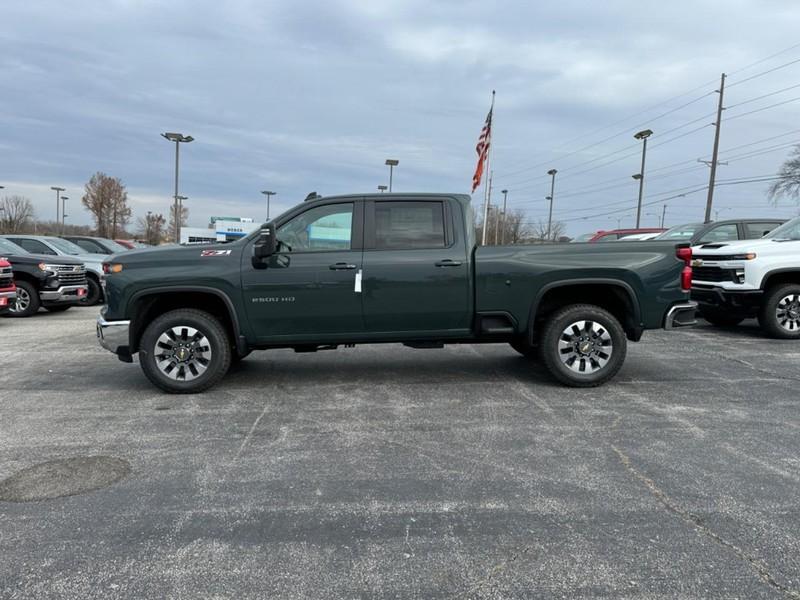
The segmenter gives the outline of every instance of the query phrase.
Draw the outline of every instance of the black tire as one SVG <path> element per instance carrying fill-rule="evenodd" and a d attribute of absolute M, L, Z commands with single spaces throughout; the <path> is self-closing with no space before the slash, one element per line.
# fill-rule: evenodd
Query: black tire
<path fill-rule="evenodd" d="M 624 331 L 618 320 L 609 312 L 595 305 L 578 304 L 565 307 L 548 317 L 542 333 L 539 351 L 545 365 L 553 377 L 561 383 L 571 387 L 593 387 L 598 386 L 612 379 L 623 365 L 627 350 L 627 339 Z M 589 329 L 569 326 L 580 322 L 591 324 Z M 573 342 L 566 346 L 569 342 L 563 337 L 568 335 Z"/>
<path fill-rule="evenodd" d="M 73 305 L 67 304 L 57 304 L 55 305 L 45 305 L 44 307 L 48 312 L 57 313 L 63 312 L 69 309 Z"/>
<path fill-rule="evenodd" d="M 781 339 L 800 339 L 800 284 L 783 284 L 767 290 L 759 312 L 758 319 L 763 330 L 771 337 Z"/>
<path fill-rule="evenodd" d="M 139 359 L 143 372 L 153 384 L 164 391 L 171 393 L 198 393 L 215 385 L 226 375 L 231 363 L 231 342 L 226 331 L 216 318 L 205 312 L 192 309 L 178 309 L 166 313 L 158 317 L 146 327 L 139 344 Z M 158 356 L 165 357 L 174 349 L 174 358 L 166 365 L 164 360 L 160 361 L 155 354 L 156 346 L 162 336 L 169 336 L 168 332 L 174 334 L 170 341 L 173 349 L 169 350 L 163 344 L 158 347 L 166 353 Z M 187 352 L 188 359 L 183 362 L 177 360 L 177 352 Z M 177 378 L 172 378 L 159 365 L 159 361 L 165 369 L 173 365 L 169 372 L 175 372 Z M 194 329 L 203 337 L 189 336 L 188 328 Z M 183 369 L 184 377 L 180 379 L 180 369 Z M 203 371 L 197 372 L 200 367 Z"/>
<path fill-rule="evenodd" d="M 87 276 L 87 283 L 88 289 L 86 297 L 81 302 L 81 306 L 92 306 L 98 303 L 102 297 L 102 289 L 98 280 L 91 276 Z"/>
<path fill-rule="evenodd" d="M 744 319 L 744 317 L 733 314 L 728 314 L 724 312 L 713 310 L 705 309 L 701 311 L 701 317 L 714 326 L 723 327 L 733 327 L 739 325 Z"/>
<path fill-rule="evenodd" d="M 37 313 L 41 305 L 41 302 L 36 288 L 30 283 L 26 281 L 16 281 L 17 291 L 17 299 L 14 308 L 9 312 L 9 316 L 19 318 L 28 317 Z"/>
<path fill-rule="evenodd" d="M 538 355 L 538 346 L 534 346 L 528 341 L 527 336 L 514 339 L 509 344 L 516 352 L 528 359 L 535 359 Z"/>

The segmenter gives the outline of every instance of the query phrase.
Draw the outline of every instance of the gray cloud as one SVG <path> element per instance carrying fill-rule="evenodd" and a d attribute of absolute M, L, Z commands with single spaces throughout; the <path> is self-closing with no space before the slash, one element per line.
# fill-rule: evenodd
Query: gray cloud
<path fill-rule="evenodd" d="M 0 185 L 32 195 L 41 218 L 54 217 L 49 185 L 68 186 L 75 221 L 89 221 L 76 207 L 83 183 L 97 169 L 121 177 L 128 185 L 135 211 L 167 210 L 171 193 L 172 149 L 158 134 L 170 130 L 190 133 L 198 140 L 182 149 L 182 192 L 190 197 L 192 221 L 199 225 L 222 208 L 258 218 L 264 213 L 260 188 L 278 191 L 276 205 L 285 209 L 312 190 L 333 193 L 374 190 L 388 175 L 382 161 L 389 156 L 401 159 L 395 179 L 398 190 L 467 192 L 475 159 L 474 146 L 493 89 L 497 89 L 493 168 L 498 189 L 508 186 L 511 205 L 529 210 L 531 220 L 545 215 L 546 169 L 559 167 L 556 214 L 564 219 L 603 212 L 604 205 L 635 199 L 636 155 L 584 174 L 578 173 L 605 161 L 583 164 L 630 145 L 636 153 L 633 127 L 715 88 L 719 72 L 735 70 L 799 41 L 800 8 L 793 2 L 713 1 L 648 4 L 622 0 L 604 3 L 375 2 L 345 1 L 290 3 L 244 1 L 83 2 L 78 9 L 61 2 L 6 2 L 0 41 L 1 100 Z M 711 150 L 711 127 L 659 146 L 660 142 L 694 128 L 662 133 L 714 111 L 715 95 L 652 122 L 651 169 L 706 156 Z M 791 103 L 726 123 L 722 138 L 722 150 L 792 130 L 799 103 Z M 789 214 L 766 206 L 763 184 L 721 187 L 717 196 L 725 214 Z M 800 82 L 800 64 L 729 89 L 729 105 Z M 789 150 L 780 149 L 721 167 L 720 179 L 773 173 Z M 708 173 L 695 163 L 696 170 L 648 180 L 647 199 L 677 188 L 705 184 Z M 673 222 L 702 216 L 703 194 L 671 200 L 667 215 Z M 616 215 L 569 222 L 570 233 L 616 225 Z M 800 56 L 798 49 L 731 77 L 730 82 Z M 728 112 L 727 117 L 799 95 L 796 89 Z M 694 94 L 628 119 L 633 114 L 704 83 Z M 574 155 L 568 153 L 619 132 L 617 137 Z M 615 120 L 620 125 L 594 133 Z"/>

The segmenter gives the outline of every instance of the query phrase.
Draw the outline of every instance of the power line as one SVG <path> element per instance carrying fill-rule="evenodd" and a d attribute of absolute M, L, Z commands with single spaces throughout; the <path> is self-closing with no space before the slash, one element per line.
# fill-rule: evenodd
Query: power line
<path fill-rule="evenodd" d="M 729 87 L 733 87 L 760 77 L 800 62 L 800 58 L 799 58 L 783 64 L 767 70 L 755 74 L 751 76 L 741 80 L 735 82 L 729 85 Z"/>
<path fill-rule="evenodd" d="M 730 109 L 746 104 L 769 97 L 773 96 L 786 91 L 800 87 L 800 84 L 797 84 L 759 96 L 731 105 L 727 106 L 726 109 Z"/>
<path fill-rule="evenodd" d="M 798 43 L 779 51 L 764 58 L 758 60 L 746 66 L 730 72 L 729 75 L 733 75 L 741 72 L 759 64 L 766 62 L 780 55 L 790 51 L 796 48 L 800 48 L 800 43 Z"/>
<path fill-rule="evenodd" d="M 780 102 L 764 107 L 746 112 L 737 114 L 726 119 L 728 121 L 736 119 L 741 117 L 771 109 L 776 107 L 800 100 L 800 97 L 796 97 L 791 99 Z"/>

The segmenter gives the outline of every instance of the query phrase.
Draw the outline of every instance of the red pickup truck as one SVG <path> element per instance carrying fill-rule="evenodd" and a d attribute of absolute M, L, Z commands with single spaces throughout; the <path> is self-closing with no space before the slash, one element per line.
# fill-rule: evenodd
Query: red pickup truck
<path fill-rule="evenodd" d="M 13 278 L 12 268 L 9 262 L 3 258 L 0 258 L 0 314 L 4 314 L 8 312 L 15 303 L 17 294 Z"/>

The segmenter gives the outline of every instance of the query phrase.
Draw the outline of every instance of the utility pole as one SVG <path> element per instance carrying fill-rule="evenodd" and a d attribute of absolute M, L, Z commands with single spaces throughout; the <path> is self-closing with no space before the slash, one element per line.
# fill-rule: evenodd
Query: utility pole
<path fill-rule="evenodd" d="M 503 223 L 503 227 L 501 231 L 501 239 L 500 244 L 504 245 L 505 240 L 506 226 L 507 220 L 506 216 L 507 196 L 509 190 L 505 189 L 500 191 L 504 197 L 502 215 Z"/>
<path fill-rule="evenodd" d="M 549 241 L 551 236 L 552 226 L 553 200 L 554 202 L 554 187 L 555 177 L 558 171 L 554 168 L 548 171 L 547 174 L 551 176 L 551 194 L 546 198 L 550 200 L 549 209 L 549 213 L 547 231 L 547 240 Z"/>
<path fill-rule="evenodd" d="M 660 227 L 664 229 L 665 217 L 667 206 L 668 205 L 664 204 L 662 210 L 661 222 Z"/>
<path fill-rule="evenodd" d="M 639 180 L 639 187 L 636 222 L 636 229 L 640 229 L 640 222 L 643 193 L 645 169 L 647 138 L 654 133 L 651 129 L 646 129 L 635 134 L 633 138 L 643 140 L 643 146 L 641 166 L 640 172 L 632 177 Z"/>
<path fill-rule="evenodd" d="M 710 176 L 704 222 L 706 223 L 710 222 L 714 190 L 715 185 L 716 169 L 718 162 L 718 155 L 721 124 L 722 112 L 724 109 L 723 105 L 724 89 L 726 75 L 722 72 L 721 77 L 720 87 L 718 91 L 719 97 L 716 122 L 714 123 L 715 127 L 715 135 L 710 170 Z"/>

